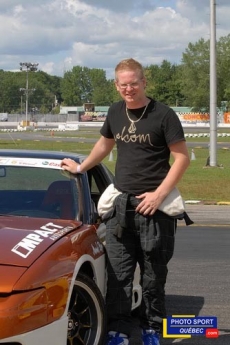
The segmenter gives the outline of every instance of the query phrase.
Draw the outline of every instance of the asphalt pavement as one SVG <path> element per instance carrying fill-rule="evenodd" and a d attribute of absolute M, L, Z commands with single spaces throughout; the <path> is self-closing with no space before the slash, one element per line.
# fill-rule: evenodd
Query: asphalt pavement
<path fill-rule="evenodd" d="M 228 205 L 228 202 L 224 202 L 226 203 L 225 205 L 219 204 L 212 205 L 194 204 L 186 204 L 186 211 L 191 219 L 194 221 L 195 225 L 207 225 L 211 226 L 215 225 L 230 226 L 230 205 Z"/>

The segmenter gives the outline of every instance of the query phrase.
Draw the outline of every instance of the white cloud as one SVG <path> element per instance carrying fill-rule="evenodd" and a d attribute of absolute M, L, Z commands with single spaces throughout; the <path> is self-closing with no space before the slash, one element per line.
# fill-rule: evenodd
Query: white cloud
<path fill-rule="evenodd" d="M 39 68 L 50 74 L 62 75 L 64 71 L 70 69 L 75 65 L 80 65 L 92 68 L 102 68 L 108 72 L 108 76 L 112 77 L 111 72 L 119 60 L 126 57 L 134 57 L 144 64 L 161 63 L 164 58 L 173 63 L 180 63 L 181 57 L 189 42 L 197 42 L 202 36 L 206 41 L 210 36 L 210 1 L 190 0 L 97 0 L 29 0 L 1 0 L 0 9 L 0 68 L 7 70 L 15 70 L 21 61 L 39 62 Z M 217 0 L 217 37 L 229 35 L 230 31 L 230 5 L 229 0 Z"/>

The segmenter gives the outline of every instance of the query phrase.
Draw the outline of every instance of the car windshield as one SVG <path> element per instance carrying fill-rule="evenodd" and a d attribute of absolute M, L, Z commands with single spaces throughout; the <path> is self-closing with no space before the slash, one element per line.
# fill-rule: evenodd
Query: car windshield
<path fill-rule="evenodd" d="M 7 161 L 4 157 L 4 161 L 0 159 L 0 215 L 33 217 L 55 219 L 55 218 L 64 219 L 75 219 L 78 213 L 78 195 L 76 181 L 70 174 L 61 170 L 59 161 L 41 161 L 37 159 L 32 159 L 28 160 L 15 158 L 15 161 L 11 158 Z"/>

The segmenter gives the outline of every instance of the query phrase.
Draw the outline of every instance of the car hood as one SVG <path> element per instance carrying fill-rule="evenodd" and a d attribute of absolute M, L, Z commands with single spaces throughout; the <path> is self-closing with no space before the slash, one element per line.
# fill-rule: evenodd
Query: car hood
<path fill-rule="evenodd" d="M 28 267 L 44 252 L 57 241 L 68 233 L 76 229 L 83 224 L 80 222 L 53 219 L 17 217 L 10 217 L 0 216 L 0 266 L 7 266 L 24 267 L 24 268 Z"/>

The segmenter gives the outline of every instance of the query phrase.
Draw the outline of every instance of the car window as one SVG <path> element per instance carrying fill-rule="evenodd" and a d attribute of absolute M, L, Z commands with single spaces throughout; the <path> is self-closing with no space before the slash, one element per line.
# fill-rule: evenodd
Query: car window
<path fill-rule="evenodd" d="M 36 167 L 12 166 L 1 167 L 2 173 L 0 176 L 0 214 L 7 214 L 31 217 L 48 218 L 75 219 L 78 214 L 78 191 L 75 179 L 71 178 L 69 173 L 57 169 Z"/>
<path fill-rule="evenodd" d="M 101 195 L 111 182 L 113 178 L 113 176 L 111 172 L 103 165 L 99 165 L 91 169 L 87 172 L 88 176 L 88 179 L 90 187 L 91 197 L 94 203 L 96 208 L 97 208 L 98 201 Z"/>
<path fill-rule="evenodd" d="M 94 175 L 92 175 L 91 180 L 91 193 L 98 194 L 100 194 L 100 189 L 99 191 L 98 185 L 95 179 Z"/>
<path fill-rule="evenodd" d="M 27 167 L 9 166 L 5 166 L 5 176 L 0 178 L 0 190 L 44 190 L 48 188 L 49 184 L 55 180 L 63 180 L 68 179 L 62 174 L 61 174 L 60 170 L 39 168 Z"/>

